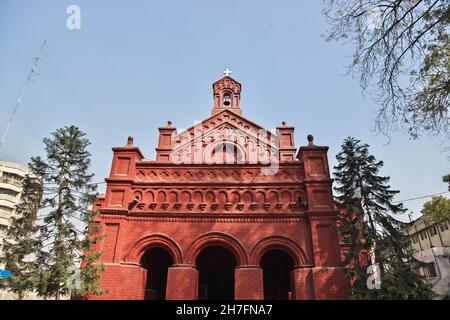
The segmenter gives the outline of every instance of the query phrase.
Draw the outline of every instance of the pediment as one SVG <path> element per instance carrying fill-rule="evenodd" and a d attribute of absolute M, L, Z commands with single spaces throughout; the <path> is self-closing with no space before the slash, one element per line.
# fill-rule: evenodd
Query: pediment
<path fill-rule="evenodd" d="M 232 131 L 228 134 L 234 135 L 236 139 L 243 136 L 253 139 L 256 139 L 263 144 L 272 145 L 276 147 L 274 142 L 277 136 L 263 127 L 231 111 L 225 110 L 222 112 L 212 116 L 174 136 L 174 149 L 184 147 L 188 144 L 198 140 L 213 136 L 222 136 L 223 139 L 227 140 L 227 134 L 223 134 L 222 132 L 227 130 Z"/>
<path fill-rule="evenodd" d="M 203 132 L 206 132 L 218 127 L 225 123 L 227 123 L 240 130 L 247 133 L 255 135 L 261 130 L 265 130 L 265 128 L 229 110 L 225 110 L 208 118 L 175 135 L 174 140 L 175 141 L 182 136 L 186 136 L 189 134 L 193 135 L 195 130 L 199 130 Z"/>
<path fill-rule="evenodd" d="M 192 153 L 199 152 L 203 154 L 211 152 L 211 148 L 222 144 L 233 145 L 233 148 L 237 148 L 245 159 L 260 157 L 269 158 L 278 154 L 278 141 L 277 136 L 251 121 L 228 110 L 224 111 L 210 117 L 175 136 L 173 142 L 173 149 L 172 154 L 174 159 L 184 159 L 192 157 Z M 251 156 L 252 153 L 257 154 L 257 156 Z"/>

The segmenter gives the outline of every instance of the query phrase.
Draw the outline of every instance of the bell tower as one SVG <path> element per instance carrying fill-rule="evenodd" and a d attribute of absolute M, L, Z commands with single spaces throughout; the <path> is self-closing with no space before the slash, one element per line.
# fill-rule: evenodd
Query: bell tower
<path fill-rule="evenodd" d="M 227 67 L 223 72 L 226 76 L 214 83 L 213 84 L 214 105 L 212 111 L 212 115 L 219 113 L 224 110 L 227 109 L 236 113 L 242 116 L 242 111 L 240 108 L 240 102 L 241 84 L 229 76 L 232 72 Z"/>

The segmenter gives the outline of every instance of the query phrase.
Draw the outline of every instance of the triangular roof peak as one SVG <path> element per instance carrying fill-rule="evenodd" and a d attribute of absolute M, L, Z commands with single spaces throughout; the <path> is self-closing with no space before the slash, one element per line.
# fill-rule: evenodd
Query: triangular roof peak
<path fill-rule="evenodd" d="M 202 128 L 202 130 L 208 130 L 220 125 L 224 123 L 228 123 L 239 127 L 244 131 L 250 130 L 255 131 L 262 130 L 266 130 L 264 127 L 246 118 L 240 114 L 236 113 L 229 109 L 225 109 L 197 123 L 186 129 L 176 133 L 175 137 L 184 135 L 188 132 L 193 133 L 196 128 Z"/>

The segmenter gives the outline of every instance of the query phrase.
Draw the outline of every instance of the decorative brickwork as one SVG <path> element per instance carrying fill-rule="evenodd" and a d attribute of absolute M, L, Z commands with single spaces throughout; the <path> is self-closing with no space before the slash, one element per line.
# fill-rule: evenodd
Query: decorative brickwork
<path fill-rule="evenodd" d="M 88 299 L 140 299 L 157 296 L 156 291 L 162 290 L 158 275 L 165 280 L 165 298 L 170 299 L 224 298 L 239 299 L 263 299 L 268 297 L 298 299 L 343 299 L 347 297 L 349 284 L 341 266 L 339 239 L 336 229 L 337 212 L 334 206 L 327 157 L 328 148 L 314 145 L 312 137 L 308 137 L 309 144 L 297 150 L 294 143 L 294 128 L 283 123 L 275 132 L 271 132 L 243 117 L 240 104 L 241 84 L 228 76 L 213 84 L 214 104 L 211 117 L 178 134 L 170 121 L 167 126 L 159 128 L 160 134 L 155 161 L 146 160 L 130 136 L 125 146 L 112 148 L 114 153 L 106 192 L 94 206 L 99 212 L 97 220 L 106 235 L 96 246 L 103 251 L 102 260 L 107 268 L 100 281 L 107 293 L 100 297 L 89 296 Z M 170 256 L 173 265 L 166 270 L 147 270 L 141 258 L 152 248 L 163 248 Z M 207 265 L 199 269 L 198 260 L 202 253 L 211 255 L 211 271 Z M 226 279 L 234 284 L 223 293 L 215 289 Z M 282 258 L 276 259 L 269 255 L 278 252 Z M 221 248 L 208 254 L 207 248 Z M 273 277 L 270 270 L 279 270 Z"/>

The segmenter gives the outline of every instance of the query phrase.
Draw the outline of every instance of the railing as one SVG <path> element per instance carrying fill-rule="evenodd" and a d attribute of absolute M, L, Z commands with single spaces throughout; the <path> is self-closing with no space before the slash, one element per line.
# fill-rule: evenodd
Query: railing
<path fill-rule="evenodd" d="M 13 185 L 17 187 L 21 187 L 22 185 L 22 181 L 8 177 L 3 176 L 1 177 L 0 178 L 0 182 L 3 183 L 9 184 Z"/>

